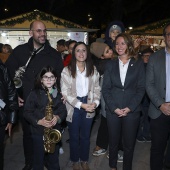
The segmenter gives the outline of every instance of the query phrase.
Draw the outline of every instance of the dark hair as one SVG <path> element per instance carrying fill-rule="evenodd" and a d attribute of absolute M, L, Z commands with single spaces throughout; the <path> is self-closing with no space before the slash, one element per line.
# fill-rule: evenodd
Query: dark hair
<path fill-rule="evenodd" d="M 2 48 L 4 44 L 2 43 L 0 43 L 0 54 L 2 52 Z"/>
<path fill-rule="evenodd" d="M 65 46 L 65 40 L 63 39 L 61 39 L 57 41 L 57 45 L 62 46 L 60 45 Z"/>
<path fill-rule="evenodd" d="M 131 36 L 129 34 L 125 33 L 120 33 L 120 34 L 116 36 L 115 42 L 114 46 L 116 47 L 116 42 L 119 37 L 122 37 L 124 40 L 127 46 L 126 55 L 127 53 L 130 57 L 134 57 L 136 54 L 134 47 L 133 41 Z"/>
<path fill-rule="evenodd" d="M 141 50 L 141 55 L 144 55 L 146 53 L 154 53 L 154 52 L 150 47 L 148 48 L 147 48 L 142 51 Z"/>
<path fill-rule="evenodd" d="M 166 34 L 166 29 L 169 25 L 170 27 L 170 22 L 166 24 L 163 29 L 163 36 L 167 35 Z"/>
<path fill-rule="evenodd" d="M 77 41 L 75 40 L 70 40 L 68 43 L 68 47 L 73 43 L 77 43 Z"/>
<path fill-rule="evenodd" d="M 71 75 L 74 79 L 76 76 L 76 62 L 75 51 L 76 47 L 82 44 L 86 47 L 87 53 L 87 57 L 85 63 L 86 61 L 86 76 L 88 77 L 94 74 L 94 68 L 92 59 L 90 53 L 89 47 L 83 42 L 77 42 L 74 47 L 72 51 L 72 56 L 71 61 L 68 66 L 69 71 L 70 69 Z"/>
<path fill-rule="evenodd" d="M 47 67 L 43 67 L 42 69 L 38 74 L 35 81 L 35 89 L 43 88 L 42 87 L 42 85 L 41 80 L 44 74 L 48 73 L 46 72 L 51 72 L 56 78 L 57 76 L 56 72 L 52 66 L 45 66 Z M 56 83 L 53 85 L 56 86 Z"/>
<path fill-rule="evenodd" d="M 12 49 L 13 50 L 11 46 L 12 45 L 6 44 L 4 44 L 3 47 L 7 48 L 8 52 L 8 53 L 12 53 Z"/>

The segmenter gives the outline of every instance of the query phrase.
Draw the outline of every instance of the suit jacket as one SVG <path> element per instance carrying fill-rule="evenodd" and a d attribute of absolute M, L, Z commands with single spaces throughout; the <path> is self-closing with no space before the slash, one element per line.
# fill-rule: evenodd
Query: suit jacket
<path fill-rule="evenodd" d="M 158 107 L 162 104 L 165 103 L 166 87 L 166 60 L 165 49 L 162 49 L 156 52 L 151 55 L 149 61 L 147 65 L 146 74 L 146 90 L 151 101 L 150 103 L 149 110 L 149 116 L 153 119 L 155 119 L 161 115 L 161 112 Z"/>
<path fill-rule="evenodd" d="M 68 71 L 68 67 L 65 67 L 62 72 L 61 75 L 61 90 L 62 94 L 66 100 L 67 101 L 66 103 L 67 113 L 68 111 L 66 120 L 70 122 L 72 122 L 72 118 L 75 105 L 76 105 L 79 100 L 77 99 L 76 86 L 76 78 L 73 78 L 71 75 L 69 69 Z M 93 76 L 90 76 L 88 77 L 89 81 L 88 92 L 87 96 L 88 96 L 87 102 L 88 104 L 92 103 L 96 101 L 99 103 L 100 101 L 100 97 L 101 89 L 99 85 L 99 74 L 95 67 Z M 87 113 L 86 118 L 92 118 L 95 116 L 95 112 L 91 113 Z"/>
<path fill-rule="evenodd" d="M 145 92 L 145 72 L 144 65 L 142 60 L 136 60 L 135 58 L 131 58 L 127 71 L 124 86 L 122 86 L 119 69 L 119 59 L 117 58 L 115 59 L 110 61 L 107 66 L 105 70 L 103 83 L 102 92 L 106 105 L 106 112 L 113 113 L 117 108 L 122 109 L 126 107 L 128 107 L 131 111 L 132 112 L 137 112 L 141 110 L 141 108 L 140 104 Z"/>

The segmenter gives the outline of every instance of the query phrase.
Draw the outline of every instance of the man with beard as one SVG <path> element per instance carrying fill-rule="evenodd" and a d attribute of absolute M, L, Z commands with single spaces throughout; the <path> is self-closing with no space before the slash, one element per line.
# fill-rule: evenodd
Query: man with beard
<path fill-rule="evenodd" d="M 168 138 L 170 135 L 170 23 L 166 24 L 163 30 L 163 36 L 165 43 L 165 48 L 162 49 L 154 53 L 149 57 L 149 61 L 147 65 L 146 74 L 146 90 L 151 101 L 150 104 L 149 108 L 149 112 L 148 112 L 151 119 L 150 122 L 151 138 L 151 142 L 150 165 L 150 169 L 153 170 L 163 170 L 164 154 L 167 146 Z M 167 157 L 170 157 L 170 156 L 167 151 Z"/>
<path fill-rule="evenodd" d="M 30 25 L 30 29 L 29 33 L 31 37 L 28 41 L 28 42 L 22 45 L 17 46 L 13 51 L 9 57 L 5 64 L 8 68 L 13 79 L 15 76 L 15 71 L 19 69 L 19 67 L 21 67 L 27 65 L 27 66 L 22 78 L 22 91 L 20 87 L 18 91 L 19 96 L 18 100 L 20 108 L 19 117 L 21 121 L 23 132 L 23 142 L 25 161 L 25 165 L 23 169 L 24 170 L 31 170 L 32 168 L 32 161 L 33 149 L 31 135 L 31 131 L 29 125 L 29 124 L 23 117 L 24 104 L 31 90 L 33 89 L 34 85 L 34 81 L 36 76 L 44 66 L 50 65 L 51 66 L 55 69 L 57 73 L 58 81 L 59 83 L 60 75 L 60 74 L 63 68 L 63 64 L 62 62 L 61 55 L 55 49 L 51 47 L 47 39 L 47 32 L 45 24 L 41 21 L 39 20 L 35 20 L 37 21 L 33 21 Z M 29 60 L 31 56 L 31 60 L 29 62 Z"/>

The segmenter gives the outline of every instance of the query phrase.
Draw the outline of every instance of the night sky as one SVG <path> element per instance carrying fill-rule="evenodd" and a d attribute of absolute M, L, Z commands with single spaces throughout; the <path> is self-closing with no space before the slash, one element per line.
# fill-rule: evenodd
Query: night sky
<path fill-rule="evenodd" d="M 90 28 L 98 28 L 104 30 L 109 22 L 115 20 L 122 20 L 126 28 L 130 26 L 134 27 L 154 22 L 164 19 L 170 18 L 169 5 L 167 4 L 168 0 L 99 0 L 42 0 L 0 0 L 0 20 L 8 18 L 32 11 L 35 9 L 37 9 L 41 11 L 76 23 L 84 26 L 88 26 Z M 92 21 L 88 21 L 88 14 L 90 14 L 93 19 Z M 4 10 L 6 7 L 8 10 L 6 13 Z"/>

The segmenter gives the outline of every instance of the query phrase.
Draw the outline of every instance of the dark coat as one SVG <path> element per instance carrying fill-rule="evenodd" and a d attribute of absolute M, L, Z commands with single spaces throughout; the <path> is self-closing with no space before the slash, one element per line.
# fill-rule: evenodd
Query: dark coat
<path fill-rule="evenodd" d="M 149 62 L 148 61 L 146 72 L 146 90 L 151 102 L 150 101 L 149 112 L 148 110 L 149 116 L 153 119 L 155 119 L 159 117 L 162 113 L 159 107 L 161 104 L 165 103 L 166 91 L 166 57 L 165 48 L 162 49 L 150 55 Z"/>
<path fill-rule="evenodd" d="M 102 92 L 106 105 L 106 112 L 109 113 L 114 113 L 114 112 L 117 108 L 122 109 L 126 107 L 128 107 L 131 111 L 132 112 L 136 112 L 141 111 L 141 106 L 140 104 L 144 95 L 145 91 L 145 72 L 144 65 L 142 60 L 136 60 L 133 58 L 130 60 L 125 80 L 124 86 L 122 86 L 119 69 L 119 59 L 117 58 L 115 59 L 110 61 L 107 66 L 104 75 L 103 85 Z"/>
<path fill-rule="evenodd" d="M 27 97 L 34 86 L 34 81 L 36 76 L 41 70 L 44 66 L 48 66 L 49 65 L 53 67 L 56 71 L 57 72 L 58 80 L 59 82 L 60 75 L 63 68 L 63 65 L 60 53 L 50 46 L 48 41 L 46 41 L 44 49 L 37 54 L 36 55 L 31 61 L 28 66 L 25 73 L 24 74 L 22 79 L 23 83 L 23 98 L 25 101 Z M 26 63 L 31 55 L 31 54 L 33 51 L 33 38 L 31 37 L 28 42 L 22 45 L 17 46 L 13 51 L 5 63 L 8 68 L 13 79 L 15 75 L 15 71 L 18 70 L 19 67 L 25 66 Z"/>
<path fill-rule="evenodd" d="M 24 116 L 27 121 L 31 124 L 32 134 L 36 134 L 43 135 L 44 131 L 44 127 L 37 124 L 38 120 L 39 120 L 45 117 L 45 109 L 49 101 L 46 93 L 45 90 L 41 89 L 39 90 L 33 90 L 29 95 L 26 101 L 26 103 L 24 109 Z M 67 114 L 66 107 L 62 100 L 61 99 L 62 97 L 60 93 L 58 92 L 55 98 L 51 94 L 51 97 L 53 101 L 53 114 L 59 116 L 61 120 L 61 122 L 66 119 Z M 60 130 L 60 124 L 58 123 L 52 128 Z"/>
<path fill-rule="evenodd" d="M 6 117 L 4 122 L 9 123 L 15 123 L 16 121 L 16 112 L 18 108 L 18 100 L 16 90 L 14 85 L 13 82 L 10 77 L 9 72 L 4 64 L 0 61 L 0 99 L 3 100 L 5 104 L 6 104 L 4 108 L 1 108 L 0 113 L 0 114 L 5 113 Z"/>

